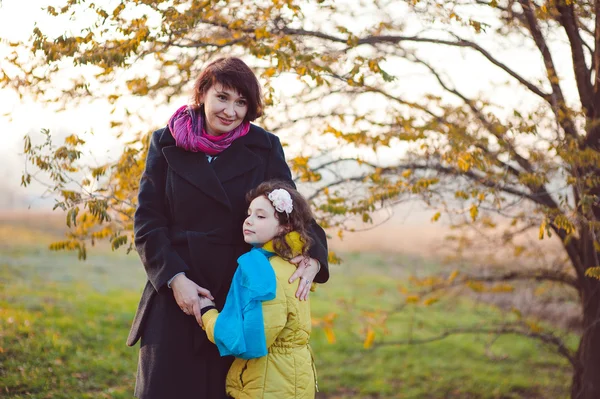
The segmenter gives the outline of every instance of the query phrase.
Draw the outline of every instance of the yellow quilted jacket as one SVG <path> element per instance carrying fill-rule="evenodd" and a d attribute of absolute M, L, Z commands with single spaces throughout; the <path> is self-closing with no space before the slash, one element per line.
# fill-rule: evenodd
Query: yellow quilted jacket
<path fill-rule="evenodd" d="M 263 302 L 263 315 L 268 352 L 264 357 L 247 360 L 236 358 L 227 374 L 226 387 L 227 394 L 236 399 L 254 399 L 258 398 L 271 399 L 314 398 L 317 387 L 316 371 L 309 341 L 311 326 L 310 301 L 300 301 L 294 296 L 301 279 L 291 284 L 287 281 L 295 270 L 295 266 L 279 256 L 274 256 L 269 259 L 277 280 L 276 297 L 272 300 Z M 214 343 L 214 329 L 219 313 L 215 308 L 205 313 L 202 317 L 205 330 L 210 341 Z M 264 248 L 272 251 L 272 247 L 268 249 L 269 242 Z"/>

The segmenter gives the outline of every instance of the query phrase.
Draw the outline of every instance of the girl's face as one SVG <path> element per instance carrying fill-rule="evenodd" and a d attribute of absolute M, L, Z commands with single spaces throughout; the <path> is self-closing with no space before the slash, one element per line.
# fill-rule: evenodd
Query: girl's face
<path fill-rule="evenodd" d="M 243 226 L 243 233 L 245 242 L 254 245 L 262 245 L 271 240 L 283 229 L 275 215 L 275 210 L 270 200 L 263 196 L 259 196 L 252 201 L 248 210 L 248 216 L 245 220 Z"/>
<path fill-rule="evenodd" d="M 203 99 L 206 118 L 206 132 L 213 136 L 219 136 L 229 132 L 236 128 L 243 122 L 248 110 L 248 104 L 247 100 L 233 89 L 226 88 L 219 84 L 215 84 L 208 89 Z"/>

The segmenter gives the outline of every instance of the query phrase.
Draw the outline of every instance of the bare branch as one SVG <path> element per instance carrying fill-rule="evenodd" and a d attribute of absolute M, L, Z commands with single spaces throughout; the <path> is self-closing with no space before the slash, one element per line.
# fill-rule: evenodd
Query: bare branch
<path fill-rule="evenodd" d="M 474 42 L 462 39 L 456 36 L 457 40 L 455 41 L 420 37 L 416 36 L 386 35 L 368 36 L 357 40 L 355 45 L 397 44 L 404 42 L 408 42 L 437 44 L 455 47 L 461 47 L 474 49 L 495 65 L 502 69 L 534 93 L 550 103 L 551 100 L 550 95 L 544 92 L 536 86 L 529 82 L 506 65 L 495 58 L 486 50 Z M 334 42 L 346 44 L 347 39 L 331 35 L 316 31 L 311 31 L 303 29 L 299 29 L 283 28 L 283 32 L 290 35 L 315 37 Z"/>
<path fill-rule="evenodd" d="M 504 138 L 502 133 L 498 131 L 494 125 L 489 121 L 487 119 L 481 110 L 476 107 L 474 102 L 462 94 L 458 90 L 453 89 L 446 85 L 438 72 L 426 62 L 423 61 L 415 57 L 417 61 L 429 69 L 431 73 L 435 76 L 442 88 L 460 98 L 471 110 L 486 129 L 490 133 L 497 138 L 500 145 L 505 144 L 511 154 L 523 169 L 529 172 L 533 172 L 533 168 L 529 161 L 520 155 L 512 145 Z M 511 166 L 505 165 L 511 170 L 514 175 L 519 176 L 520 172 L 519 172 Z"/>
<path fill-rule="evenodd" d="M 525 326 L 501 326 L 494 328 L 489 328 L 479 327 L 456 329 L 448 330 L 438 335 L 429 338 L 415 339 L 410 339 L 398 341 L 389 341 L 374 343 L 373 348 L 395 345 L 424 344 L 439 341 L 452 336 L 464 334 L 484 334 L 503 335 L 507 334 L 523 336 L 539 340 L 553 347 L 575 367 L 579 363 L 576 359 L 575 354 L 572 350 L 568 348 L 564 341 L 552 333 L 538 332 L 533 331 Z"/>
<path fill-rule="evenodd" d="M 548 79 L 552 88 L 552 98 L 551 105 L 558 122 L 562 127 L 567 135 L 575 138 L 577 135 L 576 129 L 573 122 L 569 116 L 570 113 L 566 106 L 565 99 L 559 84 L 559 79 L 557 75 L 555 66 L 548 46 L 537 21 L 534 10 L 534 6 L 530 0 L 519 0 L 519 3 L 522 5 L 532 37 L 542 56 L 546 70 Z"/>
<path fill-rule="evenodd" d="M 560 15 L 559 20 L 565 31 L 569 40 L 572 54 L 574 72 L 581 102 L 589 118 L 595 115 L 595 105 L 593 99 L 593 88 L 591 83 L 590 70 L 587 68 L 583 48 L 583 42 L 580 36 L 577 20 L 574 10 L 574 3 L 558 2 L 555 3 Z"/>
<path fill-rule="evenodd" d="M 594 5 L 596 18 L 595 19 L 595 46 L 593 55 L 594 71 L 594 80 L 593 84 L 594 98 L 594 104 L 600 104 L 600 19 L 598 16 L 600 16 L 600 1 L 596 0 Z"/>

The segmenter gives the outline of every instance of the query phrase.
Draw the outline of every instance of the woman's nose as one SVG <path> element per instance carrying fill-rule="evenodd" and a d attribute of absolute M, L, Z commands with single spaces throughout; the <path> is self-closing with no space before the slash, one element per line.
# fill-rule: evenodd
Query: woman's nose
<path fill-rule="evenodd" d="M 235 112 L 233 103 L 227 103 L 223 111 L 225 115 L 229 116 L 233 116 Z"/>

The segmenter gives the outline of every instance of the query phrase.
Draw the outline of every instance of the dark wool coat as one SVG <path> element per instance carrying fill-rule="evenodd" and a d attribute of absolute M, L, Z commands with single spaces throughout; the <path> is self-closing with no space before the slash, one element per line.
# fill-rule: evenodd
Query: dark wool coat
<path fill-rule="evenodd" d="M 233 357 L 221 358 L 215 345 L 209 342 L 204 331 L 198 325 L 194 317 L 185 315 L 179 308 L 167 283 L 174 275 L 182 271 L 197 284 L 212 291 L 218 310 L 222 309 L 240 255 L 251 248 L 243 241 L 242 225 L 247 213 L 246 193 L 265 180 L 276 178 L 291 181 L 291 174 L 279 139 L 274 135 L 252 124 L 249 133 L 238 139 L 210 163 L 203 152 L 188 152 L 177 146 L 168 128 L 161 129 L 153 133 L 146 162 L 146 168 L 140 183 L 139 202 L 134 219 L 135 243 L 148 277 L 127 342 L 131 347 L 141 340 L 135 396 L 145 399 L 214 399 L 225 398 L 225 378 Z M 325 232 L 314 222 L 311 233 L 315 242 L 309 254 L 321 263 L 321 269 L 314 281 L 325 283 L 329 277 Z"/>

